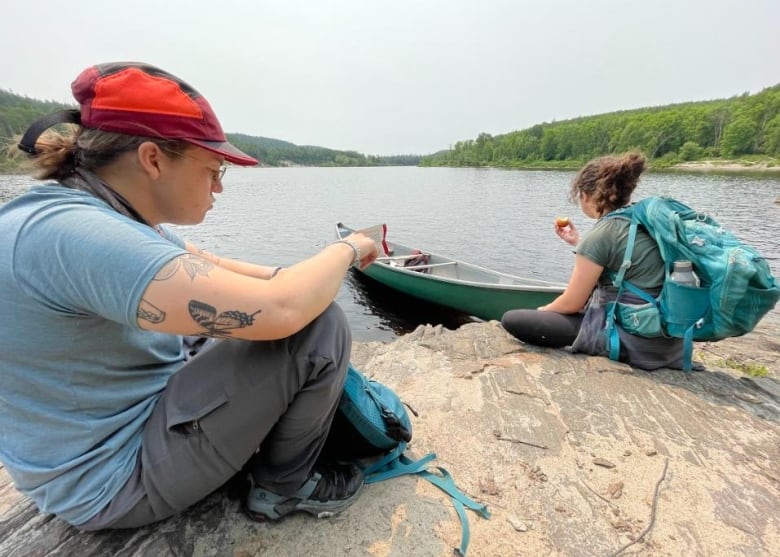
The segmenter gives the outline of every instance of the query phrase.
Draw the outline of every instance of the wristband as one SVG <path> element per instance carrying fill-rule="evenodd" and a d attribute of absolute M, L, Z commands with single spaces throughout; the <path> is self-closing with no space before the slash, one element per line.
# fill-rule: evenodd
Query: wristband
<path fill-rule="evenodd" d="M 359 266 L 361 258 L 361 254 L 360 249 L 356 243 L 346 240 L 337 240 L 332 244 L 342 243 L 350 246 L 353 250 L 354 254 L 354 258 L 350 266 L 355 266 L 355 267 Z"/>
<path fill-rule="evenodd" d="M 270 274 L 270 278 L 274 278 L 283 268 L 284 267 L 278 266 L 276 267 L 275 267 L 271 275 Z"/>

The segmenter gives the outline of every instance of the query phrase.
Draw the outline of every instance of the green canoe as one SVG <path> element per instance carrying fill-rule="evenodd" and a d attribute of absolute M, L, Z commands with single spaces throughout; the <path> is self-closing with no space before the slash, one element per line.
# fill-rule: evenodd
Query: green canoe
<path fill-rule="evenodd" d="M 563 292 L 566 284 L 513 276 L 429 252 L 422 252 L 396 242 L 388 242 L 389 253 L 364 269 L 355 271 L 404 294 L 453 309 L 486 320 L 500 320 L 505 311 L 522 308 L 531 309 L 547 304 Z M 336 223 L 336 239 L 342 239 L 355 231 L 341 223 Z"/>

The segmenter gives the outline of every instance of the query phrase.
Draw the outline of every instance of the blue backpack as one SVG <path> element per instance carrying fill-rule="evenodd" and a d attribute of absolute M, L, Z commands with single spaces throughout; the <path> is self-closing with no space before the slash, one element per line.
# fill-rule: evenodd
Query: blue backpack
<path fill-rule="evenodd" d="M 437 467 L 438 474 L 428 470 L 429 463 L 437 457 L 433 452 L 415 461 L 405 455 L 405 450 L 412 437 L 412 427 L 407 408 L 393 390 L 378 381 L 368 379 L 350 364 L 342 396 L 321 457 L 327 459 L 349 460 L 357 463 L 362 469 L 368 484 L 407 474 L 416 474 L 426 479 L 449 495 L 461 522 L 462 532 L 460 547 L 455 549 L 457 555 L 465 556 L 470 538 L 468 520 L 465 509 L 467 507 L 485 518 L 491 517 L 487 507 L 474 501 L 458 489 L 449 473 L 443 468 Z"/>
<path fill-rule="evenodd" d="M 765 259 L 752 247 L 743 243 L 709 216 L 668 197 L 651 197 L 607 214 L 604 218 L 623 218 L 631 221 L 626 250 L 621 268 L 611 276 L 618 291 L 617 300 L 625 289 L 642 298 L 647 304 L 631 306 L 613 302 L 608 305 L 606 326 L 607 344 L 611 359 L 617 360 L 619 355 L 619 338 L 614 324 L 619 323 L 627 332 L 641 336 L 666 336 L 684 339 L 684 371 L 691 371 L 692 365 L 693 341 L 715 341 L 744 334 L 752 330 L 766 313 L 774 307 L 780 298 L 780 290 Z M 666 277 L 660 294 L 656 299 L 623 278 L 630 265 L 637 229 L 641 225 L 657 243 L 665 266 Z M 685 285 L 669 280 L 675 260 L 690 260 L 700 280 L 700 287 Z"/>

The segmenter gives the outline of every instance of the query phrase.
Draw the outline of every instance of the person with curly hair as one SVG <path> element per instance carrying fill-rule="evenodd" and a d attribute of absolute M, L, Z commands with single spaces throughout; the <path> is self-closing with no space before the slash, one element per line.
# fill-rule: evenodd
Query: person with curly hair
<path fill-rule="evenodd" d="M 603 156 L 590 161 L 574 176 L 569 193 L 569 201 L 578 204 L 586 217 L 596 219 L 596 223 L 582 239 L 573 221 L 556 222 L 554 232 L 565 242 L 576 247 L 574 266 L 565 291 L 550 303 L 535 310 L 518 309 L 505 312 L 501 322 L 504 329 L 521 341 L 539 346 L 559 348 L 570 347 L 571 351 L 604 356 L 608 356 L 604 326 L 606 318 L 605 303 L 616 299 L 617 291 L 612 284 L 611 273 L 617 273 L 623 261 L 627 245 L 630 221 L 620 218 L 601 218 L 609 213 L 630 204 L 632 195 L 646 166 L 646 158 L 638 151 L 616 156 Z M 620 360 L 650 371 L 662 367 L 682 369 L 683 339 L 661 337 L 648 338 L 631 335 L 619 327 L 620 345 Z M 656 241 L 642 228 L 637 233 L 630 266 L 624 278 L 655 297 L 660 293 L 665 277 L 664 265 Z M 629 303 L 645 303 L 641 299 L 625 291 L 619 301 Z"/>

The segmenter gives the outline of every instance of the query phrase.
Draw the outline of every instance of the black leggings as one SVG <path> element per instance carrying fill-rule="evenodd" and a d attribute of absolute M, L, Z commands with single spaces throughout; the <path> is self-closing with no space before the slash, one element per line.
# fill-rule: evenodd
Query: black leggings
<path fill-rule="evenodd" d="M 574 341 L 579 331 L 584 314 L 562 314 L 551 311 L 544 311 L 525 309 L 507 311 L 502 318 L 501 323 L 505 330 L 521 341 L 540 346 L 558 348 L 571 345 Z"/>

